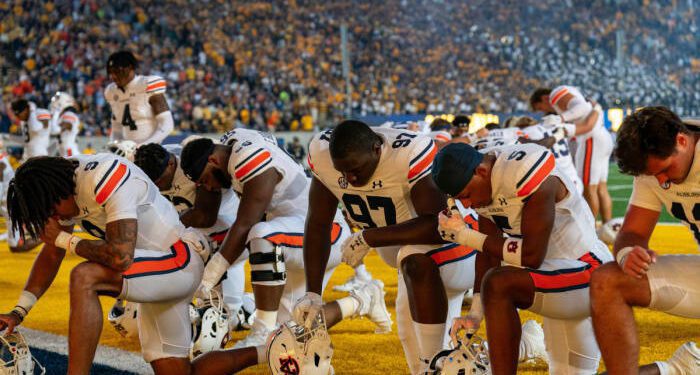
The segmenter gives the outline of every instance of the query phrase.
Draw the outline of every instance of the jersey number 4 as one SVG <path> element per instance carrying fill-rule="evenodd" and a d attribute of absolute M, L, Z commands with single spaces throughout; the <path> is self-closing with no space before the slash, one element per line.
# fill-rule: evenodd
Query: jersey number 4
<path fill-rule="evenodd" d="M 364 228 L 374 228 L 378 227 L 372 218 L 370 210 L 377 210 L 382 209 L 384 213 L 384 226 L 387 226 L 396 224 L 396 210 L 391 198 L 376 196 L 366 196 L 366 202 L 361 196 L 353 194 L 344 194 L 342 198 L 343 203 L 349 215 L 354 222 L 363 224 Z"/>
<path fill-rule="evenodd" d="M 137 130 L 137 126 L 130 113 L 130 109 L 129 104 L 126 104 L 124 108 L 121 124 L 124 126 L 128 126 L 129 130 L 133 131 Z"/>

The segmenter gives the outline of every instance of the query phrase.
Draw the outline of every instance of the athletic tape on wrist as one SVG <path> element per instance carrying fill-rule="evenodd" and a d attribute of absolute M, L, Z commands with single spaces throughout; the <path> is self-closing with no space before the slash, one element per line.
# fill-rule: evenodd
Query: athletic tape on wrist
<path fill-rule="evenodd" d="M 465 224 L 465 227 L 460 230 L 458 237 L 458 242 L 463 245 L 472 248 L 476 249 L 478 251 L 483 251 L 484 243 L 488 236 L 478 231 L 468 228 Z"/>
<path fill-rule="evenodd" d="M 222 256 L 220 252 L 215 253 L 209 261 L 206 266 L 203 274 L 201 283 L 206 287 L 210 289 L 214 287 L 219 281 L 224 274 L 228 269 L 230 267 L 230 263 Z"/>
<path fill-rule="evenodd" d="M 619 250 L 616 255 L 616 260 L 620 267 L 623 267 L 625 261 L 627 256 L 634 250 L 634 247 L 626 247 L 624 248 Z"/>
<path fill-rule="evenodd" d="M 483 319 L 483 307 L 480 296 L 480 293 L 474 293 L 473 296 L 471 306 L 468 314 L 473 317 L 475 317 L 479 319 L 479 320 Z"/>
<path fill-rule="evenodd" d="M 37 297 L 32 293 L 26 290 L 23 290 L 19 297 L 15 307 L 12 311 L 16 311 L 24 318 L 32 308 L 37 301 Z"/>

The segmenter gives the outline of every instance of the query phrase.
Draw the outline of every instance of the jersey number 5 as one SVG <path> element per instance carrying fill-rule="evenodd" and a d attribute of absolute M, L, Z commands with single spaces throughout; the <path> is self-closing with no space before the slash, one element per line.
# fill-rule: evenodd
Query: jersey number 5
<path fill-rule="evenodd" d="M 123 126 L 128 126 L 129 130 L 133 131 L 137 130 L 137 126 L 130 113 L 130 109 L 129 104 L 126 104 L 124 108 L 122 120 L 121 122 Z"/>
<path fill-rule="evenodd" d="M 354 222 L 363 224 L 364 228 L 376 228 L 377 224 L 373 221 L 370 210 L 375 210 L 382 209 L 384 212 L 384 225 L 387 226 L 396 224 L 396 210 L 391 198 L 375 196 L 366 196 L 367 202 L 364 201 L 361 196 L 353 194 L 344 194 L 342 198 L 343 203 L 349 215 Z"/>

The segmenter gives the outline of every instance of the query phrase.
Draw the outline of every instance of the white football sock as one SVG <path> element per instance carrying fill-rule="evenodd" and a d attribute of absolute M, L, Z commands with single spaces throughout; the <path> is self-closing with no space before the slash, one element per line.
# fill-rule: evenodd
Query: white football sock
<path fill-rule="evenodd" d="M 446 324 L 445 323 L 435 324 L 423 324 L 414 321 L 413 323 L 417 338 L 418 338 L 420 350 L 420 359 L 430 361 L 435 354 L 442 349 L 443 342 Z"/>

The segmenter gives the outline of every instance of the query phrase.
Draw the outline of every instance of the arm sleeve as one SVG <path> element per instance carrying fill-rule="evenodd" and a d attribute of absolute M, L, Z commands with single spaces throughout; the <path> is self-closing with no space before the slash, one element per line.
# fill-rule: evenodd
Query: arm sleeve
<path fill-rule="evenodd" d="M 560 114 L 565 122 L 571 122 L 575 120 L 583 118 L 588 115 L 593 108 L 590 102 L 587 101 L 583 98 L 576 96 L 574 96 L 569 102 L 565 111 Z"/>
<path fill-rule="evenodd" d="M 157 126 L 153 134 L 147 139 L 140 144 L 145 144 L 154 143 L 161 144 L 166 137 L 171 133 L 174 128 L 174 122 L 173 117 L 171 111 L 166 111 L 159 114 L 155 117 Z"/>
<path fill-rule="evenodd" d="M 649 178 L 641 177 L 635 177 L 633 185 L 633 191 L 629 203 L 631 205 L 659 212 L 662 210 L 663 203 L 659 198 L 652 190 L 651 186 L 649 186 L 650 181 L 644 181 Z"/>

